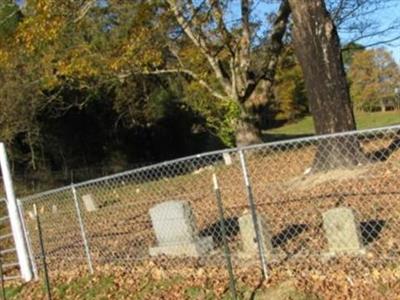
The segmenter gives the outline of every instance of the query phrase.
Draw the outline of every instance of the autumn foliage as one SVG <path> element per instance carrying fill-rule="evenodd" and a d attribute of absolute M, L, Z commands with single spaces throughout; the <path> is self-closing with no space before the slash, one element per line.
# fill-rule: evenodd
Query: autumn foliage
<path fill-rule="evenodd" d="M 389 52 L 383 48 L 359 51 L 356 51 L 353 55 L 348 76 L 351 83 L 351 93 L 356 109 L 367 111 L 394 109 L 398 109 L 400 104 L 398 88 L 400 80 L 400 71 L 399 67 Z"/>

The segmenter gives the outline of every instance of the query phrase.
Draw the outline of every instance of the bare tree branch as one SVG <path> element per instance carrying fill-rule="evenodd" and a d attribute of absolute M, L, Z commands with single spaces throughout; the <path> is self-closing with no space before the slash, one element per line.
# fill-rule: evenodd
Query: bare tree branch
<path fill-rule="evenodd" d="M 394 19 L 388 26 L 383 27 L 378 12 L 384 10 L 388 10 L 392 8 L 396 11 L 398 4 L 398 0 L 387 0 L 383 1 L 379 0 L 326 0 L 325 2 L 328 4 L 329 10 L 334 22 L 340 33 L 347 37 L 348 43 L 352 42 L 356 42 L 367 38 L 371 39 L 373 37 L 380 38 L 385 35 L 392 34 L 399 28 L 399 20 Z M 391 40 L 391 38 L 385 40 L 372 43 L 383 44 L 387 43 L 386 40 Z"/>
<path fill-rule="evenodd" d="M 241 5 L 242 29 L 241 50 L 242 54 L 242 58 L 246 58 L 244 60 L 249 66 L 250 54 L 250 42 L 251 38 L 250 21 L 250 4 L 249 0 L 241 0 Z"/>
<path fill-rule="evenodd" d="M 223 13 L 220 5 L 220 1 L 218 0 L 209 0 L 209 2 L 211 9 L 213 17 L 217 25 L 218 30 L 221 34 L 223 38 L 224 42 L 224 46 L 226 46 L 231 53 L 232 54 L 235 52 L 233 42 L 234 42 L 234 38 L 231 33 L 227 28 L 223 18 Z"/>
<path fill-rule="evenodd" d="M 281 4 L 275 19 L 272 25 L 272 29 L 268 39 L 269 43 L 264 51 L 268 54 L 268 57 L 265 59 L 260 71 L 256 75 L 254 80 L 249 84 L 243 97 L 245 99 L 251 95 L 261 80 L 266 80 L 270 82 L 271 87 L 274 79 L 279 56 L 283 47 L 283 43 L 282 41 L 284 34 L 285 34 L 291 11 L 288 0 L 283 0 Z"/>
<path fill-rule="evenodd" d="M 167 0 L 168 3 L 171 9 L 174 14 L 177 21 L 184 31 L 185 33 L 197 48 L 199 48 L 201 52 L 205 57 L 209 63 L 219 81 L 227 94 L 230 94 L 231 90 L 231 83 L 229 79 L 219 63 L 217 58 L 213 54 L 212 48 L 208 46 L 207 42 L 203 36 L 195 32 L 191 27 L 191 20 L 186 20 L 182 11 L 182 5 L 179 0 Z"/>
<path fill-rule="evenodd" d="M 393 24 L 393 25 L 380 29 L 376 28 L 373 32 L 369 32 L 365 33 L 366 32 L 360 32 L 360 35 L 355 38 L 352 39 L 351 42 L 357 42 L 366 39 L 370 39 L 377 36 L 381 37 L 387 35 L 391 32 L 398 29 L 399 24 Z M 369 47 L 372 45 L 376 45 L 388 43 L 392 42 L 398 39 L 398 37 L 393 38 L 382 39 L 382 40 L 376 42 L 370 43 L 370 46 L 364 45 L 365 47 Z"/>
<path fill-rule="evenodd" d="M 1 20 L 0 21 L 0 25 L 2 25 L 6 22 L 11 18 L 16 15 L 19 11 L 18 10 L 14 10 L 13 12 Z"/>
<path fill-rule="evenodd" d="M 398 40 L 400 40 L 400 35 L 389 39 L 383 40 L 368 44 L 367 44 L 362 45 L 368 48 L 369 47 L 373 47 L 375 46 L 388 44 Z"/>
<path fill-rule="evenodd" d="M 240 44 L 239 54 L 240 58 L 240 70 L 239 75 L 241 80 L 241 87 L 239 92 L 242 96 L 247 88 L 243 83 L 248 81 L 248 75 L 249 77 L 248 71 L 250 67 L 250 49 L 251 45 L 250 44 L 251 40 L 250 19 L 250 0 L 241 0 L 241 12 L 242 34 Z"/>
<path fill-rule="evenodd" d="M 340 14 L 342 11 L 344 7 L 346 2 L 348 1 L 346 0 L 340 0 L 337 6 L 331 13 L 333 20 L 335 20 L 339 19 L 340 15 Z"/>
<path fill-rule="evenodd" d="M 74 20 L 74 21 L 72 22 L 77 23 L 85 17 L 90 10 L 90 9 L 94 7 L 96 3 L 96 0 L 91 0 L 86 3 L 85 3 L 81 9 L 78 13 L 78 15 Z"/>

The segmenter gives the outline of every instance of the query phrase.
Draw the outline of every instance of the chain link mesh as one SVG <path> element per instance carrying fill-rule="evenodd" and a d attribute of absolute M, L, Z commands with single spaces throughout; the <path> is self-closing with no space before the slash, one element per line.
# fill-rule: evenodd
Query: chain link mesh
<path fill-rule="evenodd" d="M 50 268 L 73 268 L 87 263 L 88 258 L 85 252 L 85 242 L 94 267 L 110 264 L 122 265 L 129 268 L 139 261 L 161 258 L 172 264 L 193 260 L 203 264 L 224 264 L 221 223 L 212 183 L 212 175 L 216 173 L 221 193 L 230 253 L 235 267 L 259 262 L 258 242 L 270 267 L 294 264 L 298 261 L 344 257 L 347 261 L 377 264 L 387 261 L 399 261 L 400 249 L 400 191 L 398 182 L 400 175 L 400 126 L 384 128 L 298 139 L 208 153 L 158 164 L 74 185 L 83 225 L 79 224 L 77 209 L 71 186 L 21 199 L 35 258 L 40 257 L 37 230 L 31 212 L 33 203 L 37 205 L 43 226 L 44 241 Z M 246 186 L 247 179 L 251 189 L 258 222 L 254 222 Z M 238 159 L 241 150 L 245 158 L 245 165 Z M 255 230 L 259 231 L 261 240 L 255 240 Z M 244 178 L 243 167 L 248 170 L 248 178 Z M 88 240 L 83 239 L 82 230 Z"/>
<path fill-rule="evenodd" d="M 7 206 L 7 199 L 0 197 L 0 262 L 3 274 L 2 275 L 4 280 L 13 279 L 19 278 L 19 266 L 15 246 L 13 239 L 12 231 Z"/>

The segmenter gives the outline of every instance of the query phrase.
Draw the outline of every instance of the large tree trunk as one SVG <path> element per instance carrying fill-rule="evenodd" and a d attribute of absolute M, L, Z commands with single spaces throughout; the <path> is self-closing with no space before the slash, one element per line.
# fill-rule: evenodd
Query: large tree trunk
<path fill-rule="evenodd" d="M 241 107 L 241 113 L 239 119 L 237 120 L 235 136 L 236 144 L 237 147 L 245 146 L 253 144 L 257 144 L 262 142 L 261 134 L 261 130 L 257 124 L 256 116 L 250 113 L 245 107 Z"/>
<path fill-rule="evenodd" d="M 385 112 L 386 110 L 386 104 L 384 100 L 380 100 L 381 112 Z"/>
<path fill-rule="evenodd" d="M 271 120 L 270 109 L 271 104 L 274 99 L 274 94 L 272 89 L 274 84 L 273 80 L 261 80 L 258 86 L 244 104 L 248 111 L 250 111 L 254 116 L 259 129 L 265 128 Z"/>
<path fill-rule="evenodd" d="M 294 23 L 293 33 L 295 50 L 304 74 L 307 93 L 310 104 L 310 108 L 314 121 L 316 134 L 324 134 L 355 130 L 356 125 L 351 103 L 348 83 L 346 77 L 341 55 L 341 46 L 336 28 L 326 8 L 323 0 L 289 0 Z M 360 146 L 356 138 L 334 138 L 318 146 L 318 150 L 314 162 L 314 169 L 329 169 L 357 164 L 364 160 Z"/>

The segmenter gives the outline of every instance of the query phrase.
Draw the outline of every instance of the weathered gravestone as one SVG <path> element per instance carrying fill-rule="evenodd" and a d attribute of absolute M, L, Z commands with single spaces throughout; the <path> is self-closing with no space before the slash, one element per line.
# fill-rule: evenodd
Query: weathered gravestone
<path fill-rule="evenodd" d="M 153 227 L 158 243 L 157 247 L 150 248 L 150 255 L 154 256 L 163 254 L 171 256 L 190 256 L 197 257 L 203 255 L 213 248 L 213 242 L 212 237 L 208 237 L 200 238 L 197 233 L 196 223 L 189 203 L 184 201 L 168 201 L 155 206 L 149 210 L 150 215 Z"/>
<path fill-rule="evenodd" d="M 33 211 L 28 211 L 28 214 L 31 220 L 35 220 L 36 219 L 35 215 Z"/>
<path fill-rule="evenodd" d="M 243 257 L 251 257 L 259 254 L 255 228 L 251 212 L 245 212 L 239 219 L 239 224 L 241 240 L 242 240 L 243 252 L 239 254 Z M 269 260 L 272 260 L 274 257 L 274 251 L 271 240 L 272 240 L 272 236 L 266 222 L 263 217 L 259 214 L 257 214 L 257 218 L 258 226 L 265 257 Z"/>
<path fill-rule="evenodd" d="M 52 206 L 52 213 L 55 214 L 58 212 L 58 209 L 56 205 L 54 203 Z"/>
<path fill-rule="evenodd" d="M 232 158 L 230 154 L 231 153 L 224 152 L 226 153 L 221 154 L 223 155 L 223 158 L 225 165 L 232 165 Z"/>
<path fill-rule="evenodd" d="M 365 254 L 365 249 L 363 248 L 359 224 L 356 218 L 354 211 L 350 208 L 341 207 L 328 210 L 322 214 L 323 220 L 323 226 L 328 244 L 329 252 L 325 254 L 328 256 L 334 256 L 340 254 Z"/>
<path fill-rule="evenodd" d="M 92 194 L 87 194 L 82 196 L 82 200 L 84 204 L 86 211 L 91 212 L 98 210 L 98 206 Z"/>

